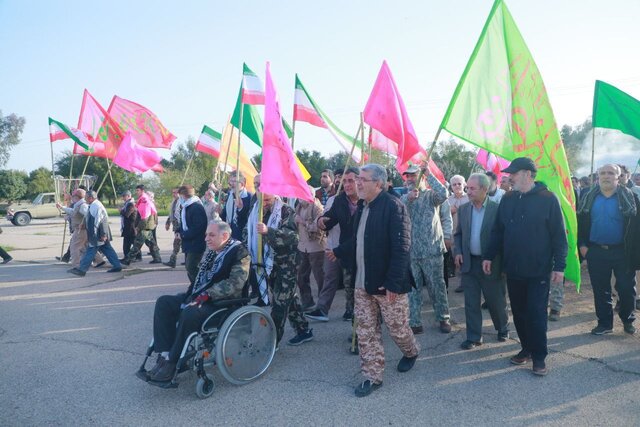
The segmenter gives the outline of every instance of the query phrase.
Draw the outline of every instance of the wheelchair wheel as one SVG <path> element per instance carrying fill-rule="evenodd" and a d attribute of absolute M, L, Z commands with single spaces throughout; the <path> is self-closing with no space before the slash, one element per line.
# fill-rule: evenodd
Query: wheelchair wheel
<path fill-rule="evenodd" d="M 230 382 L 237 385 L 245 384 L 258 378 L 268 369 L 274 357 L 276 341 L 276 330 L 274 322 L 266 310 L 255 306 L 244 306 L 230 314 L 221 327 L 216 344 L 216 363 L 221 374 Z"/>
<path fill-rule="evenodd" d="M 213 393 L 215 388 L 213 380 L 207 377 L 203 378 L 199 377 L 196 384 L 196 394 L 199 398 L 204 399 L 210 397 Z"/>

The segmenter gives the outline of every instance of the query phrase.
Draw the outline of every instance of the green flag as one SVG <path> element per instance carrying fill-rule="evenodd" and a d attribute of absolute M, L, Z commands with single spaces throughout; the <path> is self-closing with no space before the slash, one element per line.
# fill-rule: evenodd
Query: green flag
<path fill-rule="evenodd" d="M 508 160 L 518 157 L 528 157 L 534 161 L 538 169 L 536 179 L 543 182 L 559 199 L 564 217 L 567 234 L 569 251 L 565 273 L 567 279 L 573 281 L 579 290 L 580 280 L 580 267 L 577 250 L 577 226 L 574 195 L 570 178 L 570 173 L 564 148 L 540 73 L 525 42 L 503 0 L 496 0 L 477 43 L 455 91 L 441 125 L 449 133 Z"/>
<path fill-rule="evenodd" d="M 601 81 L 597 80 L 595 84 L 593 107 L 593 127 L 606 128 L 618 130 L 626 134 L 634 137 L 640 139 L 640 101 L 611 85 Z"/>

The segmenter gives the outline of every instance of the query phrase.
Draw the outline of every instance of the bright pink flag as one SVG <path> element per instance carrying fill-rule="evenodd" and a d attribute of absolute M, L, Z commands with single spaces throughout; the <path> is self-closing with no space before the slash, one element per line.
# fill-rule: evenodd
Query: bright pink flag
<path fill-rule="evenodd" d="M 490 171 L 496 174 L 499 183 L 500 178 L 502 174 L 501 170 L 502 170 L 508 167 L 510 163 L 509 161 L 488 152 L 484 149 L 480 149 L 477 154 L 476 160 L 486 171 Z"/>
<path fill-rule="evenodd" d="M 398 155 L 395 166 L 400 169 L 402 165 L 406 164 L 411 158 L 422 150 L 415 132 L 409 118 L 405 106 L 386 61 L 384 61 L 364 110 L 364 121 L 385 136 L 398 144 Z"/>
<path fill-rule="evenodd" d="M 132 132 L 135 136 L 137 143 L 142 146 L 152 148 L 161 148 L 170 149 L 172 144 L 176 137 L 164 127 L 155 114 L 145 107 L 134 102 L 115 96 L 114 96 L 109 107 L 108 112 L 118 125 L 123 132 Z"/>
<path fill-rule="evenodd" d="M 269 61 L 266 65 L 266 82 L 265 105 L 263 137 L 261 179 L 260 190 L 265 193 L 288 197 L 293 197 L 311 202 L 315 199 L 308 185 L 304 179 L 301 171 L 295 159 L 290 142 L 284 129 L 276 90 L 271 78 Z"/>
<path fill-rule="evenodd" d="M 103 155 L 99 157 L 112 158 L 114 157 L 123 138 L 124 134 L 106 111 L 85 88 L 78 124 L 78 128 L 88 134 L 97 145 L 100 145 Z"/>
<path fill-rule="evenodd" d="M 107 146 L 101 142 L 90 142 L 89 146 L 90 146 L 91 151 L 87 151 L 82 147 L 75 143 L 73 149 L 73 154 L 78 155 L 95 157 L 112 159 L 116 153 L 111 153 L 107 150 Z"/>
<path fill-rule="evenodd" d="M 159 164 L 162 158 L 155 150 L 138 145 L 131 132 L 127 132 L 123 140 L 113 161 L 117 165 L 128 171 L 136 173 L 143 173 Z"/>

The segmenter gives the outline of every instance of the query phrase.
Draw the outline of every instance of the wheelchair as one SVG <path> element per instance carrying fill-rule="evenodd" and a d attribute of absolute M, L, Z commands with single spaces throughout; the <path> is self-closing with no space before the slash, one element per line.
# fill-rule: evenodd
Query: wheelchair
<path fill-rule="evenodd" d="M 197 376 L 195 391 L 197 396 L 202 399 L 210 397 L 214 391 L 214 383 L 212 377 L 205 370 L 215 365 L 226 380 L 235 385 L 242 385 L 257 379 L 267 371 L 274 357 L 276 349 L 276 327 L 270 315 L 264 308 L 248 305 L 250 298 L 217 301 L 213 303 L 216 309 L 202 324 L 200 331 L 191 333 L 186 340 L 176 367 L 176 371 L 172 380 L 165 383 L 152 383 L 163 388 L 178 388 L 177 378 L 180 373 L 191 370 L 196 372 Z M 147 349 L 144 360 L 136 374 L 138 378 L 149 381 L 145 366 L 153 351 L 153 338 Z"/>

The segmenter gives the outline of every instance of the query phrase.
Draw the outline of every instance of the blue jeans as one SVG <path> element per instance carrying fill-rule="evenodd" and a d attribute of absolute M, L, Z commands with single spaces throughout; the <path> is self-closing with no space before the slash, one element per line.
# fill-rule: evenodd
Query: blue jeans
<path fill-rule="evenodd" d="M 106 241 L 103 245 L 94 247 L 95 246 L 88 246 L 84 255 L 80 262 L 79 268 L 78 269 L 84 272 L 88 271 L 92 261 L 98 251 L 99 251 L 106 256 L 110 264 L 115 268 L 121 268 L 121 264 L 115 251 L 111 245 L 109 241 Z"/>
<path fill-rule="evenodd" d="M 548 276 L 533 278 L 523 278 L 507 277 L 507 285 L 514 323 L 523 350 L 529 353 L 534 361 L 544 361 L 548 353 L 547 346 L 547 310 L 550 286 L 550 273 Z"/>
<path fill-rule="evenodd" d="M 627 267 L 623 245 L 606 249 L 594 245 L 589 247 L 586 258 L 594 297 L 595 309 L 599 327 L 613 328 L 613 308 L 611 286 L 611 275 L 615 275 L 615 288 L 618 294 L 620 305 L 619 315 L 622 323 L 632 323 L 635 319 L 634 311 L 636 294 L 635 281 L 635 272 Z"/>

